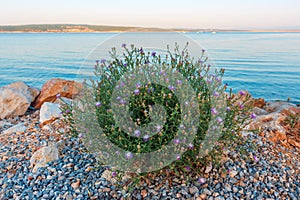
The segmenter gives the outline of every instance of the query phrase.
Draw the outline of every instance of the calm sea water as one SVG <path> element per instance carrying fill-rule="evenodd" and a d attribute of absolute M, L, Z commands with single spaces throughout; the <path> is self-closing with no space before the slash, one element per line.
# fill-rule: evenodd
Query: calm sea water
<path fill-rule="evenodd" d="M 187 33 L 186 35 L 196 41 L 204 48 L 208 51 L 210 58 L 212 58 L 218 66 L 226 69 L 224 80 L 235 91 L 247 89 L 255 98 L 263 97 L 269 100 L 286 100 L 289 96 L 293 102 L 300 102 L 300 33 L 219 33 L 215 34 L 209 33 Z M 108 33 L 14 33 L 2 33 L 0 36 L 0 87 L 16 81 L 23 81 L 31 86 L 41 87 L 45 81 L 51 78 L 60 78 L 71 79 L 80 78 L 81 74 L 78 70 L 91 51 L 100 43 L 116 35 Z M 92 72 L 93 66 L 90 67 Z"/>

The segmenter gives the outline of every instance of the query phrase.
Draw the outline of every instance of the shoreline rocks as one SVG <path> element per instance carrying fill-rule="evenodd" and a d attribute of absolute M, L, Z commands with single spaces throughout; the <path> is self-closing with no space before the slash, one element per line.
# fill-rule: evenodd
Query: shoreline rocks
<path fill-rule="evenodd" d="M 165 175 L 158 175 L 150 180 L 143 182 L 139 188 L 135 188 L 130 192 L 121 189 L 112 184 L 117 181 L 112 176 L 111 169 L 98 165 L 94 155 L 87 153 L 85 148 L 78 138 L 71 138 L 66 134 L 62 134 L 66 129 L 58 116 L 59 104 L 55 96 L 55 103 L 42 103 L 41 110 L 29 111 L 19 117 L 15 116 L 0 120 L 0 199 L 124 199 L 128 197 L 134 199 L 260 199 L 297 199 L 300 194 L 300 163 L 299 159 L 300 151 L 297 147 L 298 142 L 294 130 L 287 124 L 285 119 L 291 114 L 298 114 L 300 110 L 296 105 L 288 103 L 266 102 L 262 99 L 258 100 L 254 109 L 257 116 L 249 126 L 260 131 L 256 134 L 250 133 L 243 136 L 251 141 L 258 147 L 254 148 L 247 144 L 238 148 L 244 148 L 250 156 L 247 157 L 235 149 L 226 149 L 223 156 L 222 168 L 210 165 L 203 169 L 203 174 L 193 176 L 189 182 L 182 178 L 170 177 L 166 183 Z M 281 131 L 279 135 L 275 135 L 276 141 L 272 142 L 268 139 L 275 132 Z M 55 109 L 50 109 L 52 105 Z"/>
<path fill-rule="evenodd" d="M 3 118 L 11 117 L 20 116 L 25 114 L 31 104 L 35 99 L 38 95 L 40 91 L 38 89 L 29 87 L 25 83 L 21 82 L 16 82 L 4 87 L 0 88 L 0 119 L 5 119 Z"/>
<path fill-rule="evenodd" d="M 37 98 L 32 104 L 36 109 L 41 108 L 42 104 L 45 102 L 51 102 L 51 103 L 55 102 L 57 98 L 57 94 L 60 94 L 61 97 L 65 97 L 71 99 L 75 96 L 78 95 L 83 86 L 81 83 L 75 81 L 71 81 L 62 79 L 55 78 L 46 82 L 42 87 L 40 94 Z"/>

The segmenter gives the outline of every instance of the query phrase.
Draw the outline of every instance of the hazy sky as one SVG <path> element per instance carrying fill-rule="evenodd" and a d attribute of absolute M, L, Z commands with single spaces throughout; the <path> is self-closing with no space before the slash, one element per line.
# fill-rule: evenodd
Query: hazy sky
<path fill-rule="evenodd" d="M 0 25 L 18 24 L 65 23 L 111 25 L 155 27 L 174 28 L 178 27 L 187 28 L 242 28 L 246 29 L 251 28 L 300 28 L 300 0 L 0 0 Z"/>

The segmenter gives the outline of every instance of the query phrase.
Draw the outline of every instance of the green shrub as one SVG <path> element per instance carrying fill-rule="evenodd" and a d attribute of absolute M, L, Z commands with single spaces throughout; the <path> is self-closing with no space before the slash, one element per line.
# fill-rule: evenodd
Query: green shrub
<path fill-rule="evenodd" d="M 97 118 L 97 122 L 103 130 L 106 136 L 112 143 L 129 152 L 142 153 L 156 151 L 171 142 L 176 142 L 175 138 L 178 131 L 181 120 L 181 111 L 175 88 L 181 86 L 179 81 L 177 86 L 171 85 L 167 87 L 153 83 L 142 85 L 137 85 L 136 90 L 129 92 L 129 111 L 131 120 L 141 127 L 148 125 L 151 121 L 150 113 L 153 106 L 158 104 L 164 107 L 166 116 L 166 121 L 157 134 L 151 137 L 143 138 L 131 136 L 116 124 L 112 110 L 111 103 L 114 89 L 119 85 L 118 81 L 128 72 L 134 71 L 135 67 L 150 66 L 161 66 L 164 68 L 169 68 L 181 74 L 193 89 L 197 97 L 200 112 L 199 125 L 197 129 L 197 133 L 189 149 L 179 158 L 170 165 L 162 170 L 166 170 L 176 172 L 180 171 L 196 173 L 202 166 L 212 162 L 217 163 L 224 147 L 238 141 L 240 132 L 245 125 L 250 115 L 249 110 L 250 106 L 246 103 L 250 97 L 242 93 L 238 96 L 234 96 L 231 91 L 226 94 L 226 112 L 224 120 L 222 120 L 223 126 L 221 130 L 222 133 L 214 149 L 204 158 L 198 155 L 201 148 L 201 144 L 207 133 L 209 122 L 212 118 L 213 112 L 213 101 L 212 97 L 222 94 L 226 91 L 226 87 L 220 83 L 225 70 L 216 70 L 212 73 L 204 50 L 202 50 L 198 59 L 189 56 L 188 44 L 182 51 L 177 45 L 173 52 L 168 47 L 165 53 L 161 54 L 154 52 L 146 52 L 142 48 L 138 48 L 133 45 L 129 47 L 123 44 L 124 52 L 122 56 L 118 56 L 115 47 L 111 51 L 111 60 L 97 60 L 95 68 L 95 78 L 91 80 L 93 88 L 92 92 L 96 102 L 95 106 Z M 122 105 L 122 98 L 118 99 Z M 82 104 L 89 103 L 82 100 Z"/>

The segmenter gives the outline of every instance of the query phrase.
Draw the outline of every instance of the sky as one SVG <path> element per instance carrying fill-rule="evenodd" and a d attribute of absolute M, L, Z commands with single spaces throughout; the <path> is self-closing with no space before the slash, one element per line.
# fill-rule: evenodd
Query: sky
<path fill-rule="evenodd" d="M 232 29 L 300 29 L 300 0 L 0 0 L 0 25 L 39 24 L 83 24 L 106 25 L 116 25 L 146 27 L 177 28 L 209 28 Z"/>

